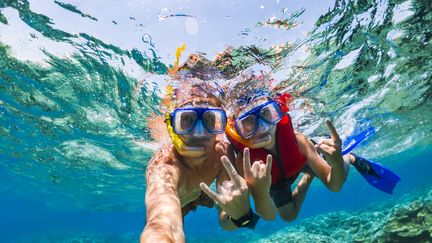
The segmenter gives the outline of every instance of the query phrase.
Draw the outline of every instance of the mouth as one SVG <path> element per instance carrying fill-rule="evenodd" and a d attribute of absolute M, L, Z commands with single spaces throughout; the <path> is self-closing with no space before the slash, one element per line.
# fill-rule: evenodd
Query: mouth
<path fill-rule="evenodd" d="M 204 148 L 204 146 L 202 145 L 186 145 L 185 148 L 190 151 L 202 151 Z"/>
<path fill-rule="evenodd" d="M 258 137 L 254 138 L 253 143 L 256 144 L 266 143 L 271 140 L 271 135 L 267 134 L 264 134 L 260 135 Z"/>
<path fill-rule="evenodd" d="M 207 140 L 201 140 L 203 141 L 199 141 L 187 142 L 185 143 L 187 146 L 192 148 L 193 147 L 198 147 L 196 148 L 200 147 L 198 148 L 206 147 L 208 145 L 209 141 Z"/>
<path fill-rule="evenodd" d="M 270 136 L 269 132 L 265 131 L 263 132 L 259 132 L 259 133 L 257 132 L 253 137 L 254 140 L 260 140 L 265 138 L 269 136 Z"/>
<path fill-rule="evenodd" d="M 205 157 L 206 156 L 206 152 L 204 147 L 200 146 L 189 146 L 185 145 L 187 146 L 182 147 L 181 151 L 179 151 L 180 154 L 186 157 L 199 158 Z"/>

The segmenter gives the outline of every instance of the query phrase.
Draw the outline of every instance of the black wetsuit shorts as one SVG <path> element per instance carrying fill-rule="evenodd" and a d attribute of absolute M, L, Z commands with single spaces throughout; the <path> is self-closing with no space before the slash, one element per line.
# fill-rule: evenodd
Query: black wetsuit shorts
<path fill-rule="evenodd" d="M 270 188 L 270 195 L 274 202 L 276 207 L 279 208 L 283 206 L 292 202 L 293 201 L 292 194 L 291 186 L 297 178 L 299 176 L 297 175 L 287 179 L 283 179 L 275 184 L 272 184 Z"/>

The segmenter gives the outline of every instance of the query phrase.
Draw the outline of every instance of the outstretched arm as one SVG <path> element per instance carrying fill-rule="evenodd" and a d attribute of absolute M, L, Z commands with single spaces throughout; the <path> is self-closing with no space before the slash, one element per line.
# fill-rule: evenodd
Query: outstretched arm
<path fill-rule="evenodd" d="M 331 134 L 331 139 L 322 142 L 314 146 L 311 141 L 302 134 L 296 132 L 296 138 L 301 152 L 305 156 L 310 167 L 321 181 L 332 191 L 340 191 L 346 178 L 346 174 L 344 162 L 341 152 L 341 141 L 337 133 L 329 119 L 326 122 Z M 318 154 L 317 149 L 321 152 L 325 154 L 327 161 L 325 160 Z"/>
<path fill-rule="evenodd" d="M 145 200 L 146 206 L 146 213 L 147 221 L 140 240 L 141 243 L 148 242 L 184 242 L 185 240 L 183 229 L 181 208 L 180 201 L 178 194 L 178 186 L 180 173 L 179 168 L 169 163 L 164 163 L 161 161 L 157 161 L 157 156 L 148 164 L 146 175 L 147 186 L 146 184 L 146 196 Z"/>

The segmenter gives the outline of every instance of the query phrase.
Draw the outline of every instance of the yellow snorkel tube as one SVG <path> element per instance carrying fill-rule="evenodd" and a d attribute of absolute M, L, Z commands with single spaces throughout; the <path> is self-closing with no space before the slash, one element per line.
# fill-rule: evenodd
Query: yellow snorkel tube
<path fill-rule="evenodd" d="M 171 117 L 169 112 L 165 112 L 165 121 L 169 135 L 175 148 L 177 151 L 181 156 L 189 157 L 193 157 L 195 158 L 203 156 L 205 152 L 204 147 L 198 146 L 188 146 L 180 139 L 179 135 L 175 133 L 173 128 L 171 124 Z"/>
<path fill-rule="evenodd" d="M 165 112 L 165 121 L 169 135 L 174 146 L 178 153 L 182 156 L 189 157 L 193 157 L 195 158 L 203 156 L 205 153 L 204 147 L 200 146 L 187 146 L 181 139 L 178 134 L 175 133 L 171 123 L 171 116 L 170 112 Z M 176 77 L 177 73 L 179 69 L 179 62 L 181 54 L 186 48 L 186 44 L 184 44 L 176 49 L 176 59 L 173 67 L 168 69 L 168 74 L 173 77 Z M 174 89 L 169 81 L 166 90 L 167 96 L 172 99 L 174 95 Z M 174 107 L 173 103 L 168 98 L 166 106 L 171 107 L 168 109 L 173 109 Z"/>

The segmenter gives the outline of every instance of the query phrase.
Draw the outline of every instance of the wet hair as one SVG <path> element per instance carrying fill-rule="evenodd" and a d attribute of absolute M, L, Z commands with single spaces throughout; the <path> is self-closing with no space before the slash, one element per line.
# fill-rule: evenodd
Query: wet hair
<path fill-rule="evenodd" d="M 181 65 L 177 74 L 177 78 L 180 79 L 197 78 L 203 80 L 208 80 L 221 79 L 222 75 L 221 73 L 214 64 L 214 63 L 204 57 L 202 54 L 198 53 L 199 54 L 190 54 L 187 60 Z"/>
<path fill-rule="evenodd" d="M 195 106 L 203 104 L 206 104 L 210 106 L 217 107 L 223 107 L 223 105 L 221 101 L 218 98 L 214 97 L 205 98 L 201 97 L 192 97 L 188 100 L 183 101 L 185 102 L 179 103 L 177 104 L 175 108 L 183 107 L 188 105 Z"/>
<path fill-rule="evenodd" d="M 241 112 L 239 111 L 246 110 L 250 110 L 256 106 L 256 104 L 254 104 L 254 101 L 258 100 L 259 98 L 263 98 L 267 101 L 269 101 L 271 99 L 268 95 L 265 95 L 261 96 L 257 96 L 253 99 L 250 100 L 246 103 L 241 104 L 243 105 L 239 105 L 235 107 L 232 110 L 229 115 L 231 118 L 235 118 Z"/>
<path fill-rule="evenodd" d="M 249 71 L 241 74 L 231 81 L 229 86 L 226 87 L 226 96 L 225 103 L 228 108 L 228 115 L 232 117 L 241 109 L 242 109 L 256 99 L 263 96 L 267 96 L 271 95 L 271 88 L 273 80 L 269 74 L 263 71 Z"/>

